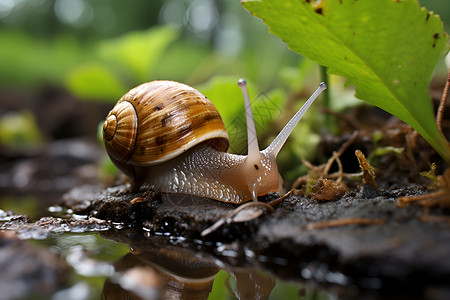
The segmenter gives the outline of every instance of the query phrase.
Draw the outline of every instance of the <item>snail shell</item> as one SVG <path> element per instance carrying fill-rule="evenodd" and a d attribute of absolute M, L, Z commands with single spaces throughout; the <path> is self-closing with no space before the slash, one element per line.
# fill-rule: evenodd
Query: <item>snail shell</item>
<path fill-rule="evenodd" d="M 141 85 L 131 90 L 121 98 L 108 115 L 103 126 L 103 137 L 106 149 L 111 159 L 115 165 L 129 176 L 137 180 L 134 166 L 145 167 L 160 164 L 176 157 L 204 141 L 211 140 L 211 145 L 219 151 L 226 151 L 228 147 L 228 135 L 221 117 L 214 105 L 202 94 L 195 89 L 187 85 L 171 81 L 153 81 Z"/>

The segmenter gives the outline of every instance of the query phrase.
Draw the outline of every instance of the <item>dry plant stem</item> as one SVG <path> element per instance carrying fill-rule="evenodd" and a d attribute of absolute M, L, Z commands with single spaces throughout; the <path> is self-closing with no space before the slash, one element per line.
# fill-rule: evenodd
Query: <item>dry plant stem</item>
<path fill-rule="evenodd" d="M 351 136 L 341 147 L 338 152 L 338 157 L 340 157 L 349 146 L 354 143 L 355 139 L 358 137 L 359 133 L 359 131 L 354 131 Z"/>
<path fill-rule="evenodd" d="M 338 160 L 338 156 L 336 151 L 333 151 L 332 155 L 328 160 L 323 170 L 323 176 L 327 176 L 329 171 L 330 170 L 332 165 L 337 158 Z"/>
<path fill-rule="evenodd" d="M 305 184 L 308 180 L 308 175 L 303 175 L 305 176 L 302 176 L 296 179 L 296 181 L 292 184 L 291 189 L 296 189 L 303 184 Z"/>
<path fill-rule="evenodd" d="M 439 216 L 427 214 L 426 214 L 420 218 L 421 221 L 426 222 L 441 222 L 450 224 L 450 216 Z"/>
<path fill-rule="evenodd" d="M 342 177 L 343 178 L 345 178 L 352 179 L 361 177 L 363 174 L 362 172 L 354 173 L 344 173 L 336 172 L 326 176 L 326 178 L 330 179 L 334 179 L 338 178 L 339 179 L 335 181 L 338 183 L 341 183 L 337 181 Z M 309 178 L 308 174 L 303 176 L 299 177 L 294 183 L 291 188 L 294 189 L 296 189 L 303 184 L 307 182 L 308 182 Z"/>
<path fill-rule="evenodd" d="M 310 170 L 319 171 L 317 172 L 323 173 L 323 171 L 324 165 L 318 166 L 313 165 L 312 163 L 302 158 L 302 163 Z"/>
<path fill-rule="evenodd" d="M 141 197 L 137 197 L 133 199 L 129 202 L 132 204 L 140 203 L 148 201 Z"/>
<path fill-rule="evenodd" d="M 343 175 L 344 175 L 342 162 L 341 161 L 339 157 L 337 157 L 336 161 L 338 165 L 339 169 L 338 175 L 338 179 L 336 181 L 337 183 L 341 183 L 343 180 Z"/>
<path fill-rule="evenodd" d="M 322 174 L 323 172 L 323 165 L 319 166 L 315 166 L 308 161 L 302 158 L 302 162 L 309 170 L 313 171 L 318 174 Z M 311 175 L 307 174 L 297 178 L 296 181 L 292 184 L 291 189 L 296 189 L 302 185 L 303 184 L 307 183 Z"/>
<path fill-rule="evenodd" d="M 447 100 L 448 95 L 448 91 L 450 87 L 450 68 L 449 71 L 447 81 L 445 86 L 443 92 L 440 102 L 436 117 L 436 124 L 442 136 L 444 137 L 444 135 L 442 129 L 442 121 L 445 108 L 446 98 Z M 449 142 L 444 138 L 445 139 L 448 145 Z"/>
<path fill-rule="evenodd" d="M 450 206 L 450 169 L 446 169 L 443 174 L 437 177 L 436 184 L 438 190 L 433 192 L 420 195 L 412 196 L 407 196 L 398 198 L 397 203 L 397 207 L 404 207 L 410 203 L 415 202 L 419 205 L 426 208 L 435 207 L 437 206 L 449 208 Z"/>
<path fill-rule="evenodd" d="M 413 196 L 406 196 L 398 198 L 397 202 L 397 206 L 400 207 L 404 207 L 413 202 L 418 202 L 420 206 L 427 207 L 431 207 L 435 206 L 439 204 L 440 197 L 445 197 L 447 191 L 445 190 L 439 190 L 434 192 L 421 195 Z"/>
<path fill-rule="evenodd" d="M 53 220 L 50 220 L 46 221 L 39 223 L 40 226 L 43 226 L 48 225 L 53 223 Z"/>
<path fill-rule="evenodd" d="M 418 201 L 424 199 L 426 199 L 425 195 L 420 195 L 416 196 L 409 196 L 399 197 L 397 200 L 397 207 L 405 207 L 409 204 L 413 202 Z M 426 195 L 428 195 L 427 193 Z"/>
<path fill-rule="evenodd" d="M 325 165 L 315 166 L 308 161 L 302 159 L 302 163 L 309 169 L 313 171 L 318 174 L 318 177 L 325 178 L 337 178 L 337 184 L 343 181 L 343 177 L 352 178 L 350 177 L 361 176 L 358 174 L 347 174 L 343 172 L 343 166 L 340 157 L 345 151 L 355 140 L 359 134 L 359 131 L 354 131 L 352 135 L 341 147 L 337 152 L 333 152 L 332 156 L 330 157 Z M 292 189 L 296 189 L 302 184 L 307 182 L 310 177 L 309 175 L 299 177 L 292 186 Z M 338 172 L 332 174 L 328 174 L 331 167 L 335 160 L 338 166 Z"/>
<path fill-rule="evenodd" d="M 311 223 L 306 226 L 307 231 L 308 230 L 324 228 L 333 227 L 343 226 L 354 225 L 372 225 L 383 224 L 387 221 L 382 219 L 359 218 L 347 218 L 345 219 L 337 219 Z"/>
<path fill-rule="evenodd" d="M 338 183 L 342 182 L 343 178 L 343 174 L 344 174 L 343 170 L 343 166 L 339 156 L 337 152 L 334 151 L 332 156 L 329 160 L 323 172 L 323 176 L 329 178 L 330 175 L 328 173 L 332 165 L 333 161 L 337 161 L 336 162 L 338 166 L 338 172 L 334 174 L 338 175 L 337 176 L 337 178 L 336 182 Z"/>
<path fill-rule="evenodd" d="M 340 174 L 339 172 L 335 172 L 335 173 L 330 174 L 326 177 L 328 178 L 331 179 L 342 177 L 343 178 L 349 178 L 349 179 L 361 177 L 363 174 L 362 172 L 354 173 L 344 173 Z"/>
<path fill-rule="evenodd" d="M 259 202 L 251 201 L 253 202 L 248 202 L 240 206 L 232 211 L 224 217 L 223 217 L 211 226 L 206 229 L 202 231 L 200 235 L 203 237 L 210 234 L 215 231 L 219 228 L 224 224 L 227 223 L 232 222 L 232 219 L 241 211 L 248 208 L 253 207 L 257 207 L 257 206 L 265 208 L 272 212 L 274 211 L 274 209 L 270 204 L 263 202 L 257 201 Z"/>
<path fill-rule="evenodd" d="M 335 160 L 341 156 L 345 151 L 355 140 L 359 134 L 359 132 L 358 131 L 354 131 L 352 135 L 341 147 L 338 152 L 333 152 L 333 154 L 328 161 L 325 167 L 323 174 L 325 176 L 327 175 L 334 161 Z M 342 168 L 342 163 L 341 166 Z"/>
<path fill-rule="evenodd" d="M 248 202 L 242 205 L 235 209 L 226 216 L 222 218 L 215 223 L 200 233 L 202 237 L 208 235 L 213 232 L 219 228 L 224 224 L 231 221 L 234 216 L 235 216 L 241 211 L 250 207 L 262 206 L 271 212 L 274 212 L 274 208 L 273 207 L 281 202 L 289 196 L 294 192 L 294 188 L 289 191 L 282 196 L 268 203 L 262 202 Z"/>
<path fill-rule="evenodd" d="M 377 184 L 375 180 L 375 168 L 370 165 L 367 161 L 364 155 L 360 150 L 355 150 L 355 154 L 357 158 L 361 169 L 363 174 L 363 183 L 366 184 L 370 185 L 375 188 L 377 188 Z"/>
<path fill-rule="evenodd" d="M 273 207 L 281 202 L 289 196 L 295 191 L 295 189 L 291 189 L 290 191 L 286 193 L 282 196 L 274 200 L 269 202 L 268 204 Z"/>

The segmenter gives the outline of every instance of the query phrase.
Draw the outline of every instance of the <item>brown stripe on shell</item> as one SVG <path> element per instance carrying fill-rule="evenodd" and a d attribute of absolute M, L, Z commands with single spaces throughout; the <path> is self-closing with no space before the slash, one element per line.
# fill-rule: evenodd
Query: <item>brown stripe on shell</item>
<path fill-rule="evenodd" d="M 160 146 L 166 143 L 167 142 L 166 139 L 166 135 L 160 135 L 162 136 L 157 136 L 155 139 L 156 145 L 159 146 Z"/>
<path fill-rule="evenodd" d="M 216 144 L 221 145 L 219 150 L 226 151 L 228 144 L 228 137 L 222 120 L 216 108 L 206 97 L 196 90 L 186 85 L 170 81 L 154 81 L 137 87 L 122 97 L 120 101 L 128 101 L 132 103 L 139 117 L 138 126 L 139 135 L 130 162 L 141 166 L 152 165 L 169 160 L 190 148 L 208 139 L 219 139 L 224 142 Z"/>

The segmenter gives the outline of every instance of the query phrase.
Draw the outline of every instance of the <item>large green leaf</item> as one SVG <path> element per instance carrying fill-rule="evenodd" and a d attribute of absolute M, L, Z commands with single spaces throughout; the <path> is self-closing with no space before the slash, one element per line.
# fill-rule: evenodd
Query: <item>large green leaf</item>
<path fill-rule="evenodd" d="M 310 58 L 329 68 L 329 72 L 347 78 L 347 84 L 353 84 L 356 89 L 356 97 L 381 108 L 398 117 L 412 126 L 435 148 L 446 161 L 450 163 L 450 151 L 437 129 L 435 124 L 432 105 L 428 91 L 433 70 L 439 59 L 449 51 L 448 36 L 444 31 L 440 17 L 419 6 L 418 0 L 323 0 L 319 1 L 303 0 L 247 0 L 242 3 L 251 13 L 262 19 L 272 33 L 286 42 L 293 51 Z"/>

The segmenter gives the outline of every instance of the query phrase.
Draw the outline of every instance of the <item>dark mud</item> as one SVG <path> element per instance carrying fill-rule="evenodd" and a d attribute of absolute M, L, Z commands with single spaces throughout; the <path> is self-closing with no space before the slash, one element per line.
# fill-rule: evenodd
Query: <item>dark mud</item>
<path fill-rule="evenodd" d="M 130 193 L 125 186 L 105 189 L 93 186 L 82 186 L 66 194 L 63 199 L 63 205 L 76 213 L 106 220 L 116 228 L 132 230 L 134 239 L 147 239 L 159 236 L 167 236 L 167 241 L 181 239 L 184 247 L 203 251 L 232 266 L 248 266 L 259 267 L 281 278 L 292 280 L 306 280 L 320 284 L 329 284 L 366 290 L 392 296 L 398 295 L 423 296 L 446 294 L 450 292 L 450 262 L 447 257 L 450 252 L 450 225 L 440 219 L 429 218 L 423 222 L 423 216 L 439 216 L 445 213 L 438 209 L 425 212 L 416 205 L 398 209 L 396 202 L 398 197 L 419 192 L 417 188 L 366 193 L 366 187 L 351 193 L 336 201 L 321 202 L 298 196 L 291 196 L 276 206 L 275 211 L 248 222 L 227 223 L 209 235 L 202 238 L 201 232 L 229 213 L 234 207 L 206 199 L 200 199 L 192 196 L 167 194 L 151 197 L 145 193 Z M 333 226 L 322 222 L 357 218 L 356 224 Z"/>

